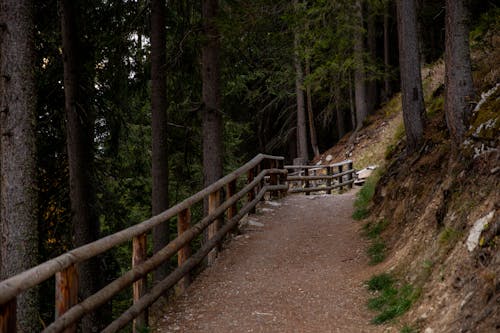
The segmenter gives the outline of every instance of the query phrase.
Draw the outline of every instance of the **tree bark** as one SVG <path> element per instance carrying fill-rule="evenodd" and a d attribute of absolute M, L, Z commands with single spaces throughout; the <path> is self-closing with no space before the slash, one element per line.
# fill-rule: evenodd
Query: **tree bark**
<path fill-rule="evenodd" d="M 383 34 L 384 40 L 384 98 L 383 96 L 384 101 L 388 101 L 392 93 L 391 89 L 390 68 L 390 47 L 389 24 L 389 8 L 390 4 L 387 2 L 384 12 L 384 17 L 383 26 L 384 36 Z"/>
<path fill-rule="evenodd" d="M 359 130 L 363 126 L 363 122 L 368 114 L 366 84 L 366 77 L 364 67 L 363 55 L 364 51 L 363 15 L 362 12 L 362 0 L 356 0 L 355 6 L 356 24 L 357 29 L 354 38 L 354 50 L 355 66 L 354 81 L 356 116 L 356 130 Z"/>
<path fill-rule="evenodd" d="M 307 103 L 308 117 L 310 138 L 314 156 L 315 157 L 320 155 L 319 149 L 317 141 L 316 129 L 314 120 L 314 116 L 312 100 L 312 96 L 310 84 L 306 87 Z M 306 58 L 306 76 L 311 75 L 310 68 L 310 61 Z"/>
<path fill-rule="evenodd" d="M 220 108 L 220 70 L 219 65 L 220 43 L 220 37 L 215 20 L 217 16 L 219 7 L 218 0 L 203 0 L 202 5 L 203 27 L 206 40 L 202 48 L 202 75 L 203 127 L 202 131 L 203 141 L 203 165 L 204 185 L 205 187 L 213 183 L 222 177 L 223 169 L 222 157 L 223 151 L 223 142 L 222 138 L 223 126 L 222 114 Z M 205 200 L 204 205 L 205 214 L 208 213 L 208 200 Z M 208 241 L 208 234 L 205 232 L 205 241 Z M 216 228 L 220 221 L 214 221 Z"/>
<path fill-rule="evenodd" d="M 377 51 L 376 28 L 376 20 L 375 11 L 372 7 L 372 5 L 368 5 L 367 22 L 367 47 L 370 57 L 372 61 L 376 61 L 377 57 Z M 366 81 L 367 97 L 367 110 L 370 115 L 375 111 L 376 106 L 378 102 L 377 89 L 377 85 L 378 81 L 372 78 Z"/>
<path fill-rule="evenodd" d="M 36 99 L 34 69 L 34 28 L 32 8 L 34 2 L 27 0 L 0 0 L 0 71 L 0 173 L 1 177 L 0 206 L 0 255 L 0 281 L 36 265 L 38 260 L 37 199 L 36 180 L 36 143 L 35 139 Z M 22 332 L 34 332 L 40 330 L 38 316 L 38 292 L 36 288 L 20 295 L 17 308 L 18 330 Z"/>
<path fill-rule="evenodd" d="M 469 125 L 472 109 L 472 105 L 474 94 L 474 90 L 471 70 L 471 66 L 469 44 L 468 8 L 464 0 L 446 0 L 446 7 L 445 46 L 445 99 L 444 106 L 448 128 L 456 150 L 463 141 Z"/>
<path fill-rule="evenodd" d="M 297 116 L 297 157 L 301 159 L 305 163 L 309 159 L 308 154 L 307 136 L 306 117 L 305 102 L 303 86 L 303 82 L 304 76 L 300 59 L 299 53 L 300 41 L 298 32 L 295 32 L 294 39 L 294 63 L 296 74 L 296 78 L 295 82 L 296 88 Z M 298 8 L 298 0 L 293 1 L 294 8 Z"/>
<path fill-rule="evenodd" d="M 335 99 L 335 103 L 336 113 L 337 123 L 338 139 L 340 140 L 345 134 L 344 114 L 340 106 L 341 92 L 340 85 L 335 85 L 334 91 Z M 340 76 L 338 79 L 340 83 Z"/>
<path fill-rule="evenodd" d="M 76 2 L 72 0 L 61 0 L 62 14 L 61 18 L 64 70 L 64 82 L 67 141 L 69 172 L 70 195 L 73 233 L 73 246 L 78 247 L 98 239 L 99 235 L 99 223 L 96 208 L 95 186 L 94 182 L 95 176 L 93 148 L 94 137 L 93 139 L 95 117 L 92 107 L 89 107 L 83 92 L 85 88 L 90 91 L 90 84 L 85 84 L 83 61 L 79 56 L 81 52 L 79 35 L 76 22 L 77 18 Z M 101 283 L 100 260 L 95 258 L 78 265 L 79 291 L 80 299 L 86 298 L 100 289 Z M 102 327 L 102 319 L 99 313 L 92 313 L 83 318 L 80 329 L 85 332 L 98 332 Z"/>
<path fill-rule="evenodd" d="M 159 214 L 168 208 L 169 204 L 168 189 L 168 177 L 169 171 L 168 167 L 167 114 L 166 81 L 166 34 L 165 15 L 166 9 L 164 0 L 152 0 L 151 5 L 151 66 L 152 94 L 151 98 L 152 114 L 152 214 L 155 215 Z M 163 223 L 153 229 L 153 254 L 162 249 L 169 241 L 169 227 L 168 223 Z M 157 269 L 154 273 L 154 279 L 157 283 L 167 276 L 169 268 L 167 263 Z"/>
<path fill-rule="evenodd" d="M 421 75 L 417 30 L 416 8 L 414 0 L 398 0 L 397 5 L 399 48 L 399 57 L 401 76 L 401 84 L 403 115 L 407 141 L 406 153 L 411 154 L 419 148 L 423 138 L 425 118 L 425 108 L 423 98 L 423 93 Z"/>

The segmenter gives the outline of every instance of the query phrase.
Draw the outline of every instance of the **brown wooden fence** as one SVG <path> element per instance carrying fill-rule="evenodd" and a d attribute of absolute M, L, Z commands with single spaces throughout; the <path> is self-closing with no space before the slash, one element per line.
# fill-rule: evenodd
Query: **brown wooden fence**
<path fill-rule="evenodd" d="M 353 163 L 350 159 L 342 162 L 328 165 L 290 165 L 284 166 L 285 169 L 290 170 L 287 179 L 289 183 L 289 193 L 300 193 L 304 192 L 308 194 L 311 192 L 325 192 L 331 195 L 333 190 L 337 189 L 341 190 L 345 187 L 352 188 L 354 181 L 354 174 Z"/>
<path fill-rule="evenodd" d="M 209 261 L 213 261 L 215 248 L 220 244 L 226 234 L 236 226 L 243 216 L 255 209 L 256 204 L 263 198 L 266 192 L 278 195 L 287 191 L 286 179 L 287 171 L 283 167 L 283 157 L 279 157 L 260 154 L 240 168 L 211 185 L 160 214 L 138 224 L 68 252 L 1 282 L 0 287 L 0 333 L 16 333 L 16 297 L 24 291 L 36 286 L 55 275 L 56 285 L 56 319 L 42 331 L 45 332 L 75 332 L 77 323 L 86 314 L 96 310 L 125 288 L 133 286 L 133 305 L 105 328 L 103 332 L 116 332 L 134 320 L 134 329 L 146 324 L 146 311 L 149 306 L 182 279 L 181 283 L 185 286 L 189 281 L 189 272 L 209 254 Z M 76 266 L 113 248 L 127 242 L 132 242 L 132 268 L 94 294 L 78 303 L 77 299 L 78 281 Z M 146 254 L 146 245 L 147 234 L 158 224 L 165 223 L 177 216 L 178 236 L 161 250 L 148 258 Z M 155 285 L 148 291 L 146 287 L 147 275 L 178 253 L 178 267 L 163 280 Z M 191 226 L 190 215 L 190 207 L 208 197 L 209 207 L 208 215 Z M 194 254 L 190 255 L 190 242 L 208 228 L 208 241 Z M 237 192 L 237 180 L 246 175 L 247 180 L 241 189 Z M 239 210 L 237 204 L 241 201 L 245 202 Z M 226 222 L 222 223 L 225 214 Z M 224 191 L 225 197 L 221 198 Z"/>
<path fill-rule="evenodd" d="M 257 204 L 267 192 L 276 197 L 287 193 L 323 191 L 330 193 L 333 189 L 345 186 L 352 186 L 353 178 L 352 161 L 347 161 L 327 166 L 283 166 L 283 157 L 259 154 L 243 166 L 206 188 L 160 214 L 133 226 L 70 251 L 10 278 L 0 282 L 0 333 L 16 333 L 16 312 L 17 296 L 23 292 L 38 285 L 54 276 L 56 285 L 55 310 L 56 320 L 46 327 L 42 332 L 75 332 L 79 320 L 88 313 L 95 311 L 127 287 L 133 286 L 133 305 L 110 323 L 102 332 L 116 332 L 134 320 L 133 330 L 147 325 L 147 309 L 168 290 L 178 283 L 182 289 L 190 283 L 190 273 L 207 255 L 209 264 L 214 260 L 218 246 L 228 234 L 246 214 L 254 212 Z M 127 242 L 132 242 L 132 268 L 91 296 L 78 302 L 77 294 L 78 288 L 77 265 Z M 147 245 L 147 236 L 155 226 L 177 217 L 178 236 L 161 250 L 149 257 L 146 253 Z M 178 267 L 163 280 L 147 290 L 147 277 L 158 267 L 172 258 L 177 253 Z M 191 220 L 191 208 L 206 198 L 208 199 L 208 214 L 195 224 Z M 207 228 L 208 239 L 195 254 L 191 254 L 190 242 L 202 233 Z M 289 190 L 289 181 L 294 182 L 299 181 L 303 185 Z M 289 168 L 297 170 L 296 175 L 287 176 Z M 320 180 L 325 184 L 310 186 L 310 184 Z M 241 177 L 246 177 L 246 181 L 238 182 Z M 241 209 L 237 207 L 241 201 Z"/>

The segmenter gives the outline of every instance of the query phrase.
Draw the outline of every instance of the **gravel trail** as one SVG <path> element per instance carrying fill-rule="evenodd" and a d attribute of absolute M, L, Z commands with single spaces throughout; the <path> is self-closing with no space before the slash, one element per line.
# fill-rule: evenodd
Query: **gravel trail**
<path fill-rule="evenodd" d="M 372 315 L 366 308 L 367 293 L 363 283 L 376 271 L 369 264 L 365 254 L 366 242 L 360 238 L 359 228 L 361 224 L 351 219 L 355 190 L 341 195 L 323 196 L 292 195 L 278 201 L 267 202 L 260 207 L 258 214 L 250 216 L 243 234 L 232 240 L 220 254 L 215 264 L 204 271 L 183 295 L 164 307 L 154 327 L 155 332 L 321 332 L 357 333 L 368 332 L 382 332 L 383 328 L 369 324 Z"/>

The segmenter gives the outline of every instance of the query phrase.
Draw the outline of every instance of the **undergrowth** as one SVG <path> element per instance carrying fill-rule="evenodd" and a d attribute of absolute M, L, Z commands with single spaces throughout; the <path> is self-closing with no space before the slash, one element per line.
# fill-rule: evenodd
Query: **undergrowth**
<path fill-rule="evenodd" d="M 372 323 L 377 324 L 381 324 L 389 321 L 405 313 L 411 306 L 418 296 L 418 294 L 412 285 L 406 284 L 399 286 L 395 278 L 391 275 L 383 272 L 382 274 L 373 276 L 370 280 L 366 282 L 368 290 L 375 292 L 376 296 L 368 300 L 368 308 L 379 313 L 372 319 Z"/>
<path fill-rule="evenodd" d="M 370 259 L 370 264 L 373 265 L 377 264 L 381 262 L 385 259 L 386 253 L 386 246 L 384 241 L 381 236 L 381 233 L 385 230 L 389 223 L 388 219 L 384 219 L 377 222 L 370 222 L 366 223 L 363 227 L 363 235 L 373 241 L 371 243 L 367 250 L 367 253 Z"/>
<path fill-rule="evenodd" d="M 370 211 L 369 210 L 369 206 L 371 202 L 373 196 L 375 192 L 376 185 L 381 176 L 381 173 L 378 168 L 372 175 L 368 178 L 363 186 L 357 194 L 354 204 L 355 211 L 352 215 L 353 219 L 358 220 L 362 220 L 369 216 Z"/>

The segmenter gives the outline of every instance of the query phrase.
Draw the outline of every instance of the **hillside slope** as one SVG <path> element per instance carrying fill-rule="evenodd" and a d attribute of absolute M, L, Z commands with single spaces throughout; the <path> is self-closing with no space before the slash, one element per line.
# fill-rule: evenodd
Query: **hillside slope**
<path fill-rule="evenodd" d="M 405 315 L 393 323 L 394 331 L 404 328 L 404 332 L 500 332 L 500 154 L 499 150 L 500 134 L 500 38 L 497 34 L 487 36 L 488 47 L 483 47 L 473 55 L 475 86 L 484 94 L 474 113 L 467 140 L 461 148 L 462 156 L 458 159 L 451 158 L 451 148 L 443 108 L 444 64 L 439 62 L 424 70 L 428 125 L 422 150 L 408 157 L 404 151 L 404 135 L 398 128 L 398 112 L 390 112 L 388 119 L 385 111 L 378 114 L 370 125 L 359 133 L 351 146 L 345 140 L 322 156 L 323 162 L 330 153 L 334 160 L 352 157 L 359 168 L 371 164 L 385 165 L 374 195 L 370 216 L 364 223 L 383 226 L 381 237 L 385 240 L 388 258 L 380 266 L 381 270 L 388 271 L 400 278 L 401 283 L 412 285 L 417 292 L 417 300 Z"/>

